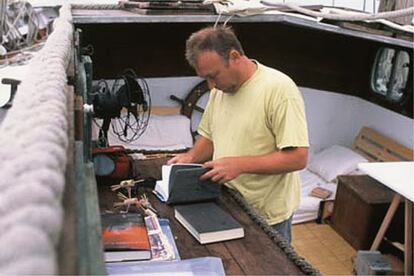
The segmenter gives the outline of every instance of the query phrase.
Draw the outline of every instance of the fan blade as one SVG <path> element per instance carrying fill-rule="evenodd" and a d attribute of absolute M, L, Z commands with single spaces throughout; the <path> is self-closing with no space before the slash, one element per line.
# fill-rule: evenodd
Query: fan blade
<path fill-rule="evenodd" d="M 131 113 L 129 112 L 128 111 L 127 116 L 126 120 L 127 120 L 125 123 L 124 129 L 123 133 L 126 138 L 127 136 L 127 131 L 129 123 L 129 118 Z"/>

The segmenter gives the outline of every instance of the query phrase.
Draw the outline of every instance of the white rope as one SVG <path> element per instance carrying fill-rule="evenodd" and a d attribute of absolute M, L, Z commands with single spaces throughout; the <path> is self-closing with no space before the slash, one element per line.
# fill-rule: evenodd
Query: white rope
<path fill-rule="evenodd" d="M 74 9 L 81 9 L 98 10 L 115 10 L 123 8 L 123 5 L 121 1 L 119 4 L 71 4 L 71 8 Z"/>
<path fill-rule="evenodd" d="M 73 30 L 71 12 L 69 5 L 64 5 L 60 10 L 60 16 L 54 21 L 55 27 L 41 51 L 37 53 L 30 63 L 30 68 L 18 89 L 11 108 L 0 126 L 0 247 L 0 274 L 58 274 L 56 250 L 62 228 L 63 212 L 61 200 L 65 183 L 66 153 L 68 145 L 67 96 L 65 92 L 66 72 L 71 52 Z"/>
<path fill-rule="evenodd" d="M 382 12 L 375 14 L 367 14 L 359 13 L 361 14 L 356 13 L 350 14 L 337 14 L 318 12 L 309 9 L 303 8 L 297 5 L 289 3 L 286 3 L 285 6 L 293 10 L 310 16 L 317 17 L 321 17 L 327 19 L 335 20 L 354 21 L 370 20 L 383 19 L 388 19 L 407 16 L 409 15 L 414 16 L 414 7 L 411 7 L 399 10 L 386 12 Z M 264 0 L 262 3 L 269 5 L 272 3 Z"/>
<path fill-rule="evenodd" d="M 279 13 L 280 8 L 287 8 L 305 15 L 317 18 L 322 18 L 334 20 L 353 21 L 388 19 L 407 16 L 414 16 L 414 7 L 411 7 L 399 10 L 379 13 L 375 14 L 368 14 L 360 12 L 353 12 L 341 11 L 338 9 L 328 9 L 324 8 L 322 12 L 310 10 L 311 9 L 304 8 L 296 4 L 288 3 L 276 3 L 271 0 L 255 0 L 251 1 L 235 0 L 204 0 L 204 4 L 214 4 L 217 12 L 228 15 L 248 16 L 260 14 L 267 12 L 272 12 Z M 336 11 L 339 13 L 331 13 Z"/>

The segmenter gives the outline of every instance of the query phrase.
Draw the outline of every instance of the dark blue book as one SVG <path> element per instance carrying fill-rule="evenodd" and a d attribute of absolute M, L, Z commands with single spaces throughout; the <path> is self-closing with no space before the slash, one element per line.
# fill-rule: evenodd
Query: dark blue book
<path fill-rule="evenodd" d="M 240 238 L 244 237 L 244 229 L 231 215 L 222 209 L 214 202 L 207 202 L 205 203 L 199 203 L 175 206 L 175 218 L 202 244 L 210 243 L 234 239 Z"/>

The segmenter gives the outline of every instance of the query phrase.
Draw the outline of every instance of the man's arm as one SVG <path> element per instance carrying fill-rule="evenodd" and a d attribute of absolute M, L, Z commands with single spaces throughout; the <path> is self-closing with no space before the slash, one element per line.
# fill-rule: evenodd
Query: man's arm
<path fill-rule="evenodd" d="M 182 154 L 179 154 L 168 161 L 168 164 L 181 163 L 202 163 L 206 161 L 211 159 L 213 155 L 213 149 L 214 149 L 212 141 L 202 136 L 199 136 L 193 148 L 187 152 Z"/>
<path fill-rule="evenodd" d="M 202 176 L 202 179 L 206 179 L 211 178 L 214 182 L 224 183 L 231 180 L 244 173 L 263 174 L 277 174 L 290 172 L 302 169 L 306 166 L 307 161 L 308 149 L 307 147 L 292 147 L 277 151 L 268 154 L 255 156 L 226 157 L 204 163 L 204 166 L 212 169 Z"/>

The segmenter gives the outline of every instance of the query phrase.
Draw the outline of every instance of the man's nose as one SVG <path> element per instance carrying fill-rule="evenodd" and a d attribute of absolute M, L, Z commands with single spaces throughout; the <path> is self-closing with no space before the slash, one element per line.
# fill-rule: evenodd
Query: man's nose
<path fill-rule="evenodd" d="M 216 85 L 214 81 L 210 79 L 207 79 L 207 83 L 208 87 L 210 90 L 214 88 L 215 88 Z"/>

